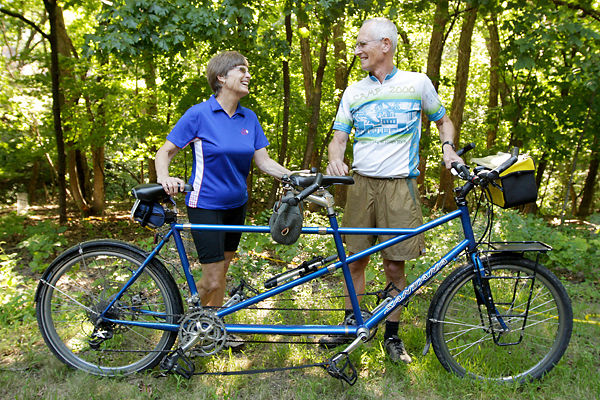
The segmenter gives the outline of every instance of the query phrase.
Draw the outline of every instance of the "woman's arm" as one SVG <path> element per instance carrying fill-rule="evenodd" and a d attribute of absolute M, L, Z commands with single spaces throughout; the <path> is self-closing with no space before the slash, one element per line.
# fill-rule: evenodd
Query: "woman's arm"
<path fill-rule="evenodd" d="M 266 173 L 279 179 L 284 175 L 290 175 L 291 171 L 282 166 L 278 163 L 272 159 L 271 159 L 266 150 L 266 148 L 262 148 L 255 151 L 254 156 L 254 161 L 257 167 L 262 171 Z"/>
<path fill-rule="evenodd" d="M 161 184 L 167 194 L 172 195 L 176 194 L 183 190 L 185 183 L 184 181 L 178 178 L 170 176 L 168 171 L 170 163 L 174 156 L 179 152 L 180 148 L 168 140 L 166 140 L 162 147 L 157 152 L 155 159 L 155 166 L 157 174 L 157 182 Z"/>

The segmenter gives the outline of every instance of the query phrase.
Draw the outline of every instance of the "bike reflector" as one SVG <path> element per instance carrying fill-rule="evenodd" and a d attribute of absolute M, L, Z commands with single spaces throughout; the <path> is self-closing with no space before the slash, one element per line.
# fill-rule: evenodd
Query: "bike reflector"
<path fill-rule="evenodd" d="M 165 210 L 161 204 L 154 202 L 143 202 L 138 199 L 132 208 L 131 213 L 131 218 L 138 222 L 143 226 L 148 226 L 152 228 L 158 228 L 165 224 Z"/>

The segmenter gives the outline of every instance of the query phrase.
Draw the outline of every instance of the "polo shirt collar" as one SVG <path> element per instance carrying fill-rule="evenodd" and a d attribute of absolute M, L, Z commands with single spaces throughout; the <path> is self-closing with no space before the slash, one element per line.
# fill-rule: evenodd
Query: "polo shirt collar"
<path fill-rule="evenodd" d="M 214 94 L 209 98 L 208 102 L 212 111 L 214 112 L 221 111 L 225 112 L 225 111 L 216 99 L 215 95 Z M 234 115 L 239 114 L 243 116 L 244 114 L 245 116 L 244 111 L 242 106 L 238 103 L 237 108 L 234 114 Z"/>
<path fill-rule="evenodd" d="M 396 73 L 397 73 L 398 69 L 394 66 L 393 70 L 385 77 L 384 82 L 393 78 Z M 369 72 L 369 77 L 372 81 L 376 82 L 380 82 L 379 81 L 375 76 L 370 73 Z"/>

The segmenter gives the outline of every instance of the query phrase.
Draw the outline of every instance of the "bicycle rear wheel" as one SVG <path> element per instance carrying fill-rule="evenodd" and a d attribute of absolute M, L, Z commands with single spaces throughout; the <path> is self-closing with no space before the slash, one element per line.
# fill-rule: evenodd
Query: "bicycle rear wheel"
<path fill-rule="evenodd" d="M 441 285 L 431 315 L 431 338 L 435 353 L 442 365 L 448 370 L 460 376 L 471 376 L 482 379 L 511 382 L 520 382 L 539 378 L 552 369 L 562 356 L 568 346 L 572 330 L 572 308 L 567 293 L 557 277 L 544 267 L 525 258 L 504 256 L 483 261 L 492 273 L 488 280 L 496 307 L 510 330 L 503 333 L 498 320 L 490 317 L 484 305 L 477 302 L 473 284 L 475 273 L 473 265 L 466 265 L 454 271 Z"/>
<path fill-rule="evenodd" d="M 92 374 L 108 376 L 126 375 L 154 367 L 175 342 L 178 333 L 129 325 L 97 322 L 97 318 L 145 260 L 144 252 L 123 242 L 109 241 L 86 242 L 67 251 L 52 264 L 40 282 L 36 296 L 36 310 L 39 328 L 47 345 L 60 360 L 70 366 Z M 127 321 L 140 321 L 156 323 L 175 323 L 183 308 L 178 290 L 171 276 L 158 261 L 151 261 L 132 285 L 106 314 L 109 318 Z"/>

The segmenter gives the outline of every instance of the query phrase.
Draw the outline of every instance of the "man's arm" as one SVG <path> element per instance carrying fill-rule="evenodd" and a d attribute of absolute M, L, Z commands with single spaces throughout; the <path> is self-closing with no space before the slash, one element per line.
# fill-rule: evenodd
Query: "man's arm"
<path fill-rule="evenodd" d="M 450 142 L 454 145 L 455 134 L 455 130 L 452 122 L 446 113 L 439 121 L 435 121 L 439 132 L 441 143 Z M 442 145 L 443 160 L 446 168 L 451 169 L 451 162 L 457 161 L 464 164 L 463 159 L 457 155 L 455 149 L 449 144 Z"/>
<path fill-rule="evenodd" d="M 349 170 L 348 166 L 344 162 L 344 156 L 348 139 L 348 134 L 344 132 L 336 130 L 332 139 L 328 147 L 328 155 L 329 163 L 326 169 L 326 173 L 329 175 L 342 176 L 348 174 Z"/>

